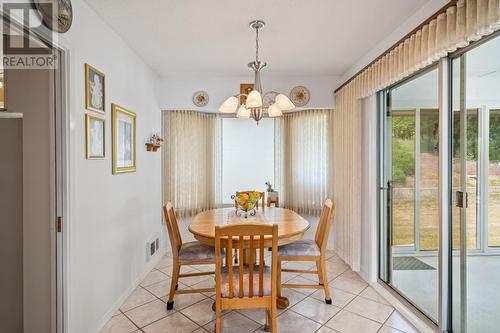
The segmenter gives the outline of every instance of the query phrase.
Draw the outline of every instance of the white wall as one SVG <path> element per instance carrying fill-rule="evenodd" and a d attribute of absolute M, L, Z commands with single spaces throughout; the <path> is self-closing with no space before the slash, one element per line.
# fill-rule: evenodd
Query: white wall
<path fill-rule="evenodd" d="M 250 69 L 248 75 L 243 77 L 173 77 L 165 78 L 161 81 L 160 90 L 160 105 L 162 109 L 188 109 L 212 112 L 217 111 L 220 106 L 228 97 L 239 93 L 239 87 L 240 83 L 252 83 L 254 79 Z M 281 76 L 277 77 L 270 75 L 273 69 L 267 68 L 261 72 L 262 83 L 264 92 L 272 90 L 288 95 L 293 87 L 300 85 L 306 86 L 310 92 L 310 101 L 304 108 L 334 108 L 334 90 L 342 83 L 340 77 L 331 76 L 315 77 L 295 77 L 297 76 L 285 77 Z M 207 92 L 209 96 L 209 104 L 205 107 L 199 108 L 193 105 L 192 99 L 193 93 L 199 90 L 203 90 Z"/>
<path fill-rule="evenodd" d="M 150 267 L 146 261 L 146 243 L 153 235 L 163 233 L 161 210 L 161 153 L 146 152 L 144 144 L 147 137 L 153 132 L 160 132 L 161 118 L 156 92 L 158 78 L 115 32 L 110 29 L 82 0 L 73 0 L 74 22 L 69 32 L 60 36 L 58 41 L 70 51 L 70 130 L 69 134 L 70 204 L 70 218 L 66 225 L 69 238 L 69 264 L 68 289 L 69 333 L 96 333 Z M 106 73 L 106 159 L 85 161 L 85 142 L 84 67 L 85 62 Z M 137 172 L 117 175 L 111 174 L 111 102 L 136 112 L 137 116 Z M 165 235 L 161 236 L 165 247 Z"/>

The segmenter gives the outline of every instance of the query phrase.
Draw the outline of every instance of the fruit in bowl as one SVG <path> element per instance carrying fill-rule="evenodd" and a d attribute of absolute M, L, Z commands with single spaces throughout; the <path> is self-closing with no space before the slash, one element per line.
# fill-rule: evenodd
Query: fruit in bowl
<path fill-rule="evenodd" d="M 260 192 L 254 191 L 249 191 L 245 192 L 238 192 L 236 196 L 232 196 L 233 199 L 235 199 L 237 205 L 237 209 L 236 213 L 239 217 L 238 211 L 241 210 L 246 214 L 244 214 L 245 218 L 248 216 L 248 212 L 251 215 L 255 215 L 255 207 L 257 202 L 261 196 Z"/>

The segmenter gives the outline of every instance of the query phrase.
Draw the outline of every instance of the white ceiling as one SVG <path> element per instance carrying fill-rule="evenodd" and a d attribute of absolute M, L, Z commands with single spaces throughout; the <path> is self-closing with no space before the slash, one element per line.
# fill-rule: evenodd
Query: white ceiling
<path fill-rule="evenodd" d="M 261 34 L 261 60 L 268 62 L 267 71 L 280 75 L 342 75 L 361 57 L 430 0 L 255 0 L 251 1 L 231 0 L 150 0 L 146 1 L 128 0 L 85 0 L 148 64 L 162 76 L 235 76 L 249 74 L 246 64 L 254 59 L 254 33 L 248 28 L 248 22 L 254 19 L 263 19 L 267 24 Z"/>

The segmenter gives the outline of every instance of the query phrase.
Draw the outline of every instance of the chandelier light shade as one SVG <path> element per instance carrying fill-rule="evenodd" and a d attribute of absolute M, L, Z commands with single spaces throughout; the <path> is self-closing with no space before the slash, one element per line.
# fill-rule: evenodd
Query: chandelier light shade
<path fill-rule="evenodd" d="M 268 109 L 269 118 L 270 117 L 278 117 L 283 115 L 282 111 L 280 109 L 277 105 L 277 103 L 273 103 L 275 104 L 270 105 Z"/>
<path fill-rule="evenodd" d="M 246 108 L 245 104 L 242 104 L 238 110 L 237 114 L 236 115 L 237 118 L 250 118 L 250 116 L 251 110 Z"/>
<path fill-rule="evenodd" d="M 220 112 L 225 113 L 232 113 L 236 112 L 239 102 L 238 98 L 234 96 L 230 96 L 232 97 L 227 98 L 225 102 L 223 103 L 219 109 Z"/>
<path fill-rule="evenodd" d="M 295 108 L 295 106 L 290 99 L 286 96 L 282 94 L 278 94 L 275 99 L 275 103 L 276 103 L 280 110 L 282 110 L 286 111 Z"/>
<path fill-rule="evenodd" d="M 263 92 L 260 75 L 261 69 L 265 67 L 266 63 L 259 60 L 259 30 L 265 26 L 264 22 L 260 20 L 256 20 L 249 23 L 251 28 L 255 30 L 256 34 L 256 45 L 255 60 L 249 63 L 248 67 L 254 71 L 254 89 L 248 94 L 241 94 L 229 97 L 221 106 L 218 110 L 223 113 L 234 113 L 238 107 L 236 117 L 241 118 L 251 118 L 255 120 L 257 125 L 267 112 L 269 117 L 279 117 L 283 115 L 283 111 L 293 110 L 295 106 L 288 97 L 283 94 L 273 91 Z M 240 96 L 246 97 L 246 103 L 241 105 L 238 109 Z"/>
<path fill-rule="evenodd" d="M 249 108 L 258 108 L 262 107 L 262 97 L 260 93 L 256 90 L 252 90 L 248 96 L 246 102 L 246 107 Z"/>

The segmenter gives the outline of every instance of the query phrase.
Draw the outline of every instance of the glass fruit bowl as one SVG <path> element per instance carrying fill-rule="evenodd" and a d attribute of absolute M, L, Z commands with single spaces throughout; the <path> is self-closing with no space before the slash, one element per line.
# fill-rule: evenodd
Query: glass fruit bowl
<path fill-rule="evenodd" d="M 247 219 L 248 215 L 253 216 L 257 213 L 255 208 L 257 203 L 260 198 L 260 192 L 255 192 L 249 191 L 247 192 L 240 192 L 236 195 L 230 197 L 235 200 L 236 204 L 236 212 L 235 212 L 237 216 L 243 216 Z"/>

